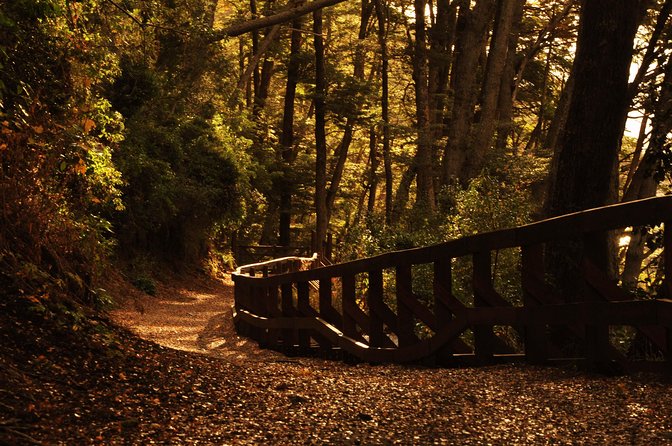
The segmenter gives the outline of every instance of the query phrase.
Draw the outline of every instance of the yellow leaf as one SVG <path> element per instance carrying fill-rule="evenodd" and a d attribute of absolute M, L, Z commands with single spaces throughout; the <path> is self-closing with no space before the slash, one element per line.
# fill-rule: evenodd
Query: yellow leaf
<path fill-rule="evenodd" d="M 8 144 L 2 143 L 4 144 L 0 144 L 0 151 L 6 150 L 8 146 L 6 145 Z"/>
<path fill-rule="evenodd" d="M 42 126 L 38 125 L 39 126 L 34 126 L 33 129 L 37 134 L 42 134 L 44 132 L 44 128 Z"/>

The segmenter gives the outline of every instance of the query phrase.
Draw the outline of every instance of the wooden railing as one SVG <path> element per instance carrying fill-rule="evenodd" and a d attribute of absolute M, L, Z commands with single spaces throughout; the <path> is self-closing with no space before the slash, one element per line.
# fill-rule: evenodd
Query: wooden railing
<path fill-rule="evenodd" d="M 296 257 L 310 255 L 310 248 L 306 246 L 296 246 L 262 245 L 237 245 L 232 245 L 232 250 L 235 261 L 239 264 L 253 262 L 259 262 L 260 260 L 298 256 Z"/>
<path fill-rule="evenodd" d="M 317 351 L 372 362 L 402 362 L 425 361 L 450 365 L 466 363 L 485 364 L 512 358 L 524 359 L 533 364 L 573 360 L 595 369 L 618 367 L 627 370 L 649 369 L 672 371 L 672 300 L 672 232 L 666 230 L 672 219 L 672 197 L 659 197 L 579 212 L 516 228 L 475 235 L 431 246 L 388 253 L 374 257 L 305 270 L 311 259 L 293 257 L 239 268 L 232 276 L 235 283 L 235 323 L 239 332 L 256 340 L 263 346 L 294 354 L 308 354 Z M 551 287 L 546 277 L 544 256 L 550 244 L 589 243 L 612 230 L 658 224 L 663 235 L 664 279 L 656 298 L 639 299 L 620 288 L 584 249 L 576 250 L 578 257 L 574 259 L 580 293 L 570 298 L 562 294 L 563 286 Z M 514 287 L 521 296 L 503 297 L 493 279 L 493 257 L 511 249 L 518 266 Z M 616 344 L 623 329 L 632 333 L 630 338 L 647 346 L 649 354 L 634 358 Z M 425 279 L 424 294 L 419 296 L 420 284 L 416 283 L 420 274 Z M 320 284 L 312 290 L 310 282 Z"/>

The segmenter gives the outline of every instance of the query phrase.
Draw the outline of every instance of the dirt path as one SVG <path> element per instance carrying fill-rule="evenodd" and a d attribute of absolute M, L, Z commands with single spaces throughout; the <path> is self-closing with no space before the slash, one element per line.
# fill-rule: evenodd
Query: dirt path
<path fill-rule="evenodd" d="M 190 277 L 169 285 L 158 284 L 156 297 L 135 291 L 122 301 L 120 307 L 110 313 L 114 321 L 145 339 L 155 342 L 163 346 L 180 350 L 201 353 L 226 360 L 238 366 L 250 362 L 281 360 L 283 356 L 273 351 L 260 349 L 255 342 L 237 335 L 232 322 L 233 284 L 230 278 L 226 278 L 221 281 Z"/>
<path fill-rule="evenodd" d="M 191 278 L 160 286 L 156 297 L 126 291 L 125 303 L 111 315 L 115 321 L 143 338 L 167 347 L 199 354 L 166 351 L 157 357 L 181 385 L 165 389 L 166 401 L 174 401 L 176 406 L 159 406 L 170 415 L 169 431 L 144 411 L 139 417 L 148 428 L 133 435 L 144 440 L 179 435 L 183 444 L 271 444 L 447 444 L 451 445 L 582 444 L 672 444 L 672 404 L 670 384 L 642 377 L 610 377 L 588 375 L 571 370 L 514 365 L 458 369 L 437 369 L 396 365 L 374 366 L 366 364 L 348 365 L 335 361 L 301 358 L 289 359 L 277 353 L 259 349 L 255 343 L 237 336 L 231 320 L 232 282 Z M 202 409 L 218 403 L 217 410 L 205 414 Z M 144 409 L 147 400 L 138 398 L 139 411 Z M 175 401 L 180 394 L 187 403 Z"/>

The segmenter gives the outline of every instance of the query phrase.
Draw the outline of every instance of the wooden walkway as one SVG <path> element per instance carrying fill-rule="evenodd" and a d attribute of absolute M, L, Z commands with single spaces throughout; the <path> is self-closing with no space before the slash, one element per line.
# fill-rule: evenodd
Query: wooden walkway
<path fill-rule="evenodd" d="M 294 354 L 321 353 L 370 362 L 426 362 L 450 365 L 465 364 L 487 364 L 513 359 L 539 364 L 576 360 L 589 369 L 634 371 L 645 370 L 672 372 L 672 299 L 672 232 L 665 230 L 663 238 L 664 280 L 656 299 L 639 299 L 619 287 L 591 254 L 591 247 L 612 230 L 660 224 L 666 230 L 672 218 L 672 197 L 658 197 L 574 213 L 516 228 L 481 234 L 426 247 L 393 252 L 370 258 L 312 269 L 312 259 L 289 257 L 241 267 L 232 275 L 235 285 L 235 321 L 238 332 L 259 342 L 262 346 Z M 501 250 L 513 250 L 519 258 L 518 288 L 523 295 L 516 299 L 504 298 L 493 285 L 493 259 Z M 553 287 L 547 282 L 544 257 L 550 246 L 564 246 L 573 257 L 565 260 L 575 266 L 572 286 Z M 615 346 L 617 329 L 629 329 L 638 342 L 644 342 L 651 354 L 634 358 Z M 469 263 L 470 296 L 457 296 L 454 281 L 458 262 Z M 431 278 L 431 297 L 418 295 L 417 274 Z M 565 289 L 574 289 L 573 296 L 566 295 Z"/>

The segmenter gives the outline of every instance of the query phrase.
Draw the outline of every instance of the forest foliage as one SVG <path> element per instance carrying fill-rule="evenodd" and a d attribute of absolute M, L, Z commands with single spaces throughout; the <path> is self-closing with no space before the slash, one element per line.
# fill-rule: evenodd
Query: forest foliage
<path fill-rule="evenodd" d="M 227 26 L 271 14 L 283 6 L 271 0 L 219 2 L 212 0 L 18 0 L 0 3 L 0 285 L 8 293 L 43 302 L 58 294 L 98 306 L 106 301 L 98 279 L 111 260 L 133 263 L 145 258 L 194 263 L 210 256 L 225 258 L 232 238 L 243 244 L 310 245 L 320 252 L 328 231 L 336 238 L 334 261 L 435 243 L 470 234 L 524 224 L 552 213 L 570 212 L 586 206 L 646 197 L 668 190 L 672 92 L 670 1 L 622 2 L 595 18 L 576 1 L 497 0 L 416 2 L 375 0 L 347 1 L 286 23 L 226 38 Z M 607 23 L 593 33 L 631 30 L 613 50 L 631 76 L 603 80 L 620 86 L 610 114 L 611 131 L 598 134 L 606 147 L 573 154 L 572 138 L 583 124 L 571 116 L 575 84 L 591 90 L 579 54 L 599 35 L 579 32 L 581 22 Z M 655 228 L 624 234 L 612 255 L 620 255 L 621 283 L 632 288 L 654 291 L 657 275 L 648 273 L 657 252 Z M 559 178 L 576 182 L 575 170 L 599 179 L 600 194 L 580 190 L 581 201 L 552 188 Z M 591 152 L 601 166 L 582 164 L 582 154 Z M 641 122 L 642 132 L 632 132 L 633 122 Z"/>

